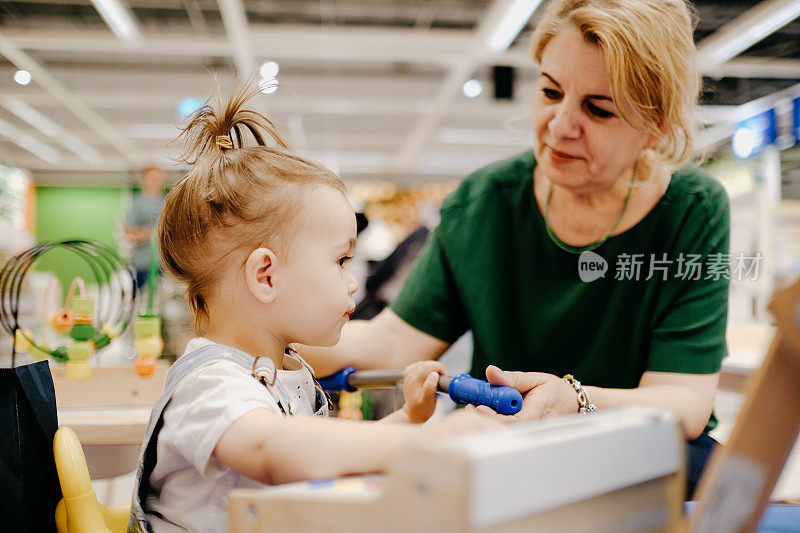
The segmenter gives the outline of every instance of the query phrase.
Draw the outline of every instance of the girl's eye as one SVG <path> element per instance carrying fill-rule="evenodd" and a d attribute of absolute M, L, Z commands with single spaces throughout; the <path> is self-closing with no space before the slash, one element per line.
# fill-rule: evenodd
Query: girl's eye
<path fill-rule="evenodd" d="M 547 88 L 543 88 L 542 91 L 545 97 L 550 100 L 555 100 L 559 99 L 561 95 L 560 94 L 557 90 Z"/>
<path fill-rule="evenodd" d="M 593 104 L 590 103 L 586 105 L 588 109 L 591 114 L 599 118 L 609 118 L 614 116 L 614 114 Z"/>
<path fill-rule="evenodd" d="M 345 256 L 341 258 L 338 261 L 339 266 L 343 267 L 346 263 L 350 261 L 353 258 L 350 256 Z"/>

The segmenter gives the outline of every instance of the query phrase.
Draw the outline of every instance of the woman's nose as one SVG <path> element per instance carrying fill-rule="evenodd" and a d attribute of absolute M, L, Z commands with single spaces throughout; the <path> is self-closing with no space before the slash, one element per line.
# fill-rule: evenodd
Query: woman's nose
<path fill-rule="evenodd" d="M 557 139 L 575 139 L 579 137 L 581 133 L 581 126 L 579 121 L 580 117 L 579 111 L 573 109 L 565 103 L 556 108 L 554 114 L 549 123 L 549 128 L 553 136 Z"/>

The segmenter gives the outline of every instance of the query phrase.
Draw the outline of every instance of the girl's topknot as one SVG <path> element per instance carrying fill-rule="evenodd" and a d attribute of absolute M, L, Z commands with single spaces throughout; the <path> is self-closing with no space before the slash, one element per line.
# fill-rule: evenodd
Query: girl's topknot
<path fill-rule="evenodd" d="M 241 267 L 245 258 L 257 247 L 268 247 L 281 257 L 286 256 L 292 234 L 301 223 L 306 191 L 311 187 L 327 186 L 344 193 L 345 188 L 340 179 L 328 169 L 293 152 L 269 119 L 247 106 L 260 91 L 251 80 L 234 90 L 226 100 L 218 96 L 214 105 L 206 104 L 191 116 L 178 138 L 187 142 L 181 160 L 193 166 L 188 174 L 167 196 L 158 229 L 161 257 L 166 270 L 187 286 L 186 296 L 195 319 L 195 328 L 200 335 L 204 332 L 209 318 L 209 304 L 218 293 L 220 279 L 229 264 Z"/>
<path fill-rule="evenodd" d="M 181 127 L 181 134 L 173 142 L 183 139 L 187 145 L 179 160 L 194 165 L 200 157 L 218 155 L 230 150 L 245 147 L 246 135 L 248 131 L 257 146 L 267 146 L 267 139 L 272 139 L 277 146 L 288 150 L 289 146 L 284 140 L 273 123 L 266 117 L 257 111 L 245 108 L 245 105 L 261 92 L 262 86 L 254 87 L 252 78 L 248 82 L 238 86 L 223 105 L 218 88 L 215 105 L 211 106 L 208 102 L 190 116 L 187 123 Z"/>

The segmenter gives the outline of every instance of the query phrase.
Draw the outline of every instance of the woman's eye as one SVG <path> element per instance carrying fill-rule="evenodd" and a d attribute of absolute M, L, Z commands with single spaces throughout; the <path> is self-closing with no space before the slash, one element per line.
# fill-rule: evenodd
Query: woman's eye
<path fill-rule="evenodd" d="M 352 257 L 348 256 L 347 256 L 340 258 L 338 261 L 339 266 L 343 267 L 346 263 L 352 259 Z"/>
<path fill-rule="evenodd" d="M 591 103 L 586 106 L 591 114 L 599 118 L 609 118 L 614 116 L 614 114 L 599 107 Z"/>
<path fill-rule="evenodd" d="M 545 88 L 542 91 L 545 97 L 550 100 L 557 100 L 561 96 L 559 92 L 557 90 Z"/>

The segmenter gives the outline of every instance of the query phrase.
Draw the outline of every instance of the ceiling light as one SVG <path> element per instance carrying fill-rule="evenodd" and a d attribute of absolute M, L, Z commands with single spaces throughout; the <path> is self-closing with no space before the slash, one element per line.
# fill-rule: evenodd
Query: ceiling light
<path fill-rule="evenodd" d="M 134 40 L 139 38 L 139 31 L 133 18 L 126 7 L 121 4 L 119 0 L 91 0 L 98 12 L 112 31 L 122 40 Z"/>
<path fill-rule="evenodd" d="M 262 64 L 259 70 L 259 73 L 262 79 L 270 80 L 276 78 L 279 71 L 279 66 L 276 62 L 272 61 L 267 61 Z"/>
<path fill-rule="evenodd" d="M 462 89 L 463 94 L 468 98 L 472 98 L 476 97 L 481 94 L 482 90 L 482 86 L 481 82 L 475 79 L 471 79 L 463 84 Z"/>
<path fill-rule="evenodd" d="M 756 140 L 756 136 L 753 131 L 745 127 L 740 127 L 735 132 L 732 138 L 732 149 L 735 156 L 739 159 L 748 159 L 755 149 Z"/>
<path fill-rule="evenodd" d="M 178 119 L 182 120 L 192 115 L 196 112 L 204 105 L 204 101 L 198 98 L 188 97 L 190 98 L 185 98 L 178 103 L 177 111 Z"/>
<path fill-rule="evenodd" d="M 262 93 L 267 94 L 272 94 L 277 91 L 278 87 L 278 81 L 276 78 L 266 79 L 262 79 L 259 85 Z"/>
<path fill-rule="evenodd" d="M 541 0 L 513 0 L 490 35 L 488 43 L 491 50 L 499 52 L 508 48 L 525 25 L 535 10 L 541 2 Z"/>
<path fill-rule="evenodd" d="M 14 75 L 14 80 L 19 84 L 23 85 L 27 85 L 32 81 L 32 77 L 29 71 L 23 70 L 17 70 Z"/>
<path fill-rule="evenodd" d="M 698 44 L 698 64 L 705 67 L 722 64 L 749 48 L 754 44 L 762 40 L 790 22 L 800 15 L 800 3 L 796 0 L 773 0 L 757 5 Z"/>

